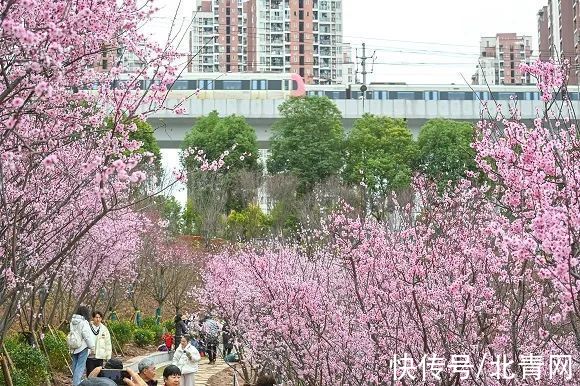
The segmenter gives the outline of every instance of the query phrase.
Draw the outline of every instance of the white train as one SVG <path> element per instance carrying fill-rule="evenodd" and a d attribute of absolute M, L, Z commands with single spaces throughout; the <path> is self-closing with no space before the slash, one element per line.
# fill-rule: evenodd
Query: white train
<path fill-rule="evenodd" d="M 372 83 L 368 85 L 365 91 L 361 91 L 361 85 L 305 85 L 303 80 L 298 74 L 290 73 L 283 74 L 271 73 L 186 73 L 181 76 L 172 85 L 171 92 L 175 97 L 190 96 L 200 99 L 241 99 L 245 100 L 274 99 L 283 99 L 293 96 L 315 95 L 326 96 L 331 99 L 360 99 L 375 100 L 483 100 L 540 100 L 540 94 L 537 87 L 533 85 L 426 85 L 410 85 L 403 83 Z M 570 87 L 566 93 L 566 97 L 572 100 L 579 100 L 580 92 L 579 87 Z M 147 83 L 142 80 L 141 88 L 147 87 Z M 561 99 L 562 95 L 556 96 Z"/>

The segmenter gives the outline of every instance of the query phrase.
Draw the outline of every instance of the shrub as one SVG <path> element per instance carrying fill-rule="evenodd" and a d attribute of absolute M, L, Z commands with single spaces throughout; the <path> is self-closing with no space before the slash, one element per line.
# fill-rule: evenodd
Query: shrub
<path fill-rule="evenodd" d="M 170 333 L 174 333 L 175 329 L 175 324 L 173 320 L 166 320 L 162 322 L 162 324 L 165 330 Z"/>
<path fill-rule="evenodd" d="M 44 383 L 48 375 L 48 364 L 45 356 L 40 349 L 33 347 L 14 338 L 5 340 L 5 345 L 15 367 L 12 377 L 15 386 L 37 386 Z M 1 384 L 5 384 L 3 378 Z"/>
<path fill-rule="evenodd" d="M 269 215 L 263 213 L 260 207 L 256 205 L 251 204 L 240 212 L 233 210 L 231 212 L 227 218 L 227 233 L 229 238 L 233 240 L 240 240 L 247 241 L 256 238 L 260 238 L 267 234 L 272 224 L 272 221 Z"/>
<path fill-rule="evenodd" d="M 156 341 L 160 340 L 163 333 L 163 327 L 161 324 L 157 324 L 155 318 L 153 317 L 147 317 L 149 318 L 144 318 L 142 322 L 142 328 L 147 329 L 154 332 L 155 334 L 155 339 Z"/>
<path fill-rule="evenodd" d="M 142 347 L 155 344 L 156 340 L 156 332 L 148 329 L 143 328 L 139 328 L 134 331 L 134 340 L 137 345 L 141 347 Z"/>
<path fill-rule="evenodd" d="M 67 367 L 67 360 L 70 356 L 66 339 L 66 335 L 61 331 L 56 331 L 55 334 L 49 333 L 45 336 L 43 342 L 46 352 L 48 356 L 49 363 L 52 369 L 59 370 L 65 370 Z"/>
<path fill-rule="evenodd" d="M 125 321 L 110 321 L 107 326 L 112 336 L 112 341 L 113 345 L 117 343 L 122 346 L 132 341 L 133 339 L 133 326 L 131 322 Z"/>

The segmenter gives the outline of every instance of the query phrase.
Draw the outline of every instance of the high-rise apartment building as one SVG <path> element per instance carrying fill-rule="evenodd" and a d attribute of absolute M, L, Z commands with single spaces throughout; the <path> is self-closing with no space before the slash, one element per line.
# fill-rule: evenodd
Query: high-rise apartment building
<path fill-rule="evenodd" d="M 550 44 L 550 27 L 548 7 L 544 6 L 538 13 L 538 52 L 540 60 L 545 61 L 549 59 L 552 54 Z"/>
<path fill-rule="evenodd" d="M 578 84 L 579 79 L 578 68 L 580 61 L 580 0 L 548 0 L 548 5 L 542 8 L 538 13 L 538 24 L 540 55 L 540 60 L 547 60 L 551 58 L 558 62 L 568 59 L 571 65 L 568 84 Z"/>
<path fill-rule="evenodd" d="M 528 74 L 524 75 L 519 70 L 519 65 L 522 63 L 530 64 L 532 55 L 532 40 L 530 36 L 519 36 L 515 33 L 500 33 L 493 37 L 482 37 L 480 43 L 480 56 L 477 71 L 472 80 L 476 84 L 529 84 L 533 81 Z"/>
<path fill-rule="evenodd" d="M 343 83 L 342 0 L 198 0 L 198 5 L 190 35 L 190 49 L 193 57 L 190 71 L 199 72 L 211 71 L 230 72 L 246 71 L 253 72 L 292 72 L 300 74 L 307 83 Z"/>

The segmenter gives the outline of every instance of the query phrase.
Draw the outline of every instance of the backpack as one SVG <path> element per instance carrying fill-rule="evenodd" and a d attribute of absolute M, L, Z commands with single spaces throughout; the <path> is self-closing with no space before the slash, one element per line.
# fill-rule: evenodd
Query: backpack
<path fill-rule="evenodd" d="M 70 350 L 73 351 L 81 347 L 83 343 L 83 339 L 78 326 L 73 326 L 71 323 L 69 334 L 68 332 L 67 339 L 67 344 Z"/>

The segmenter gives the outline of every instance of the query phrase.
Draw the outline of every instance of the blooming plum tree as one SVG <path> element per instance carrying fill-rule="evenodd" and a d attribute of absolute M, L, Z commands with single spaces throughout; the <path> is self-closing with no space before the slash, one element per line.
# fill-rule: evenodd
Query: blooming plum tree
<path fill-rule="evenodd" d="M 510 116 L 483 120 L 478 126 L 478 136 L 473 145 L 477 153 L 477 162 L 491 183 L 478 186 L 465 179 L 443 194 L 433 185 L 418 177 L 415 183 L 417 205 L 395 208 L 400 215 L 396 227 L 356 215 L 348 206 L 330 216 L 321 230 L 304 234 L 299 245 L 272 243 L 258 248 L 254 246 L 220 253 L 209 262 L 204 278 L 206 289 L 204 302 L 225 317 L 244 343 L 245 379 L 249 382 L 254 375 L 248 370 L 257 363 L 288 379 L 307 385 L 460 385 L 513 385 L 521 381 L 531 385 L 561 385 L 579 377 L 580 369 L 572 359 L 579 356 L 578 322 L 579 188 L 578 129 L 572 121 L 550 113 L 556 105 L 552 98 L 564 84 L 563 70 L 551 62 L 522 68 L 538 76 L 547 111 L 538 116 L 532 128 L 524 126 L 516 106 L 510 106 Z"/>

